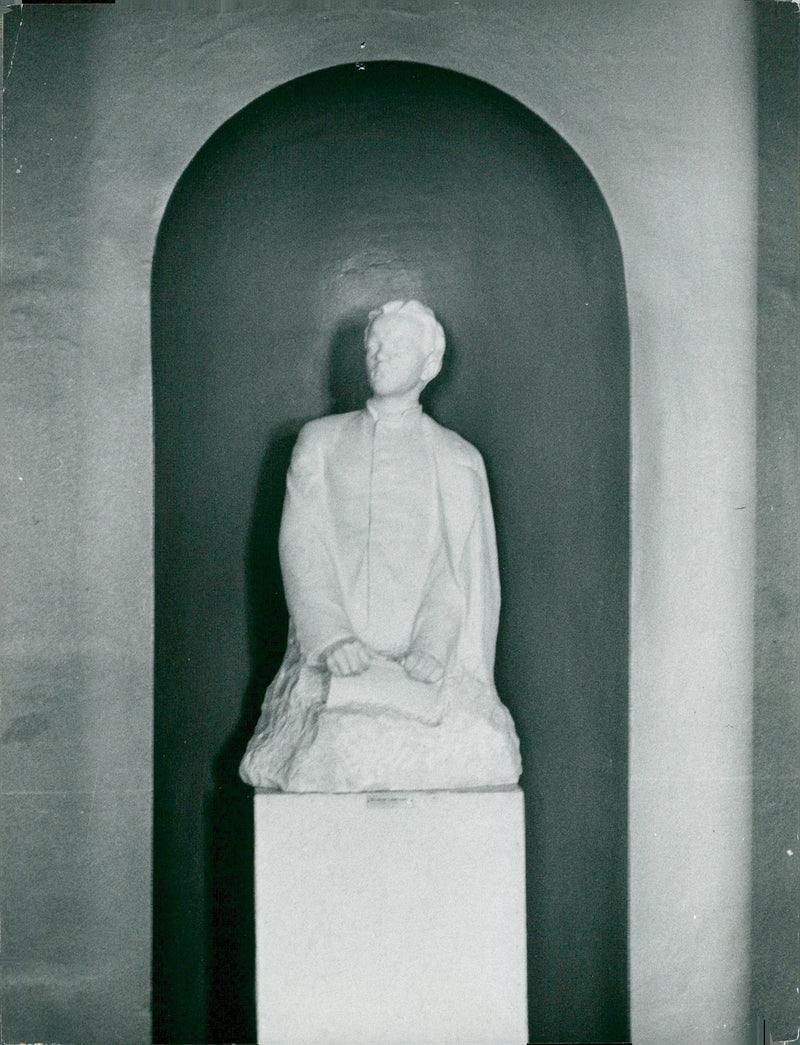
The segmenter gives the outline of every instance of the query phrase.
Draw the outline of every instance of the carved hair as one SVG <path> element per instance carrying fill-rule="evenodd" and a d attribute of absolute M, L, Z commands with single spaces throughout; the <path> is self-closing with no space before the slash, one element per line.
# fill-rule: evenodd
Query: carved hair
<path fill-rule="evenodd" d="M 368 322 L 365 333 L 365 341 L 374 320 L 384 315 L 397 314 L 406 315 L 417 320 L 424 326 L 431 336 L 432 352 L 441 359 L 443 355 L 445 346 L 445 337 L 443 328 L 437 320 L 433 311 L 419 301 L 411 299 L 412 300 L 393 300 L 370 312 L 368 316 Z"/>

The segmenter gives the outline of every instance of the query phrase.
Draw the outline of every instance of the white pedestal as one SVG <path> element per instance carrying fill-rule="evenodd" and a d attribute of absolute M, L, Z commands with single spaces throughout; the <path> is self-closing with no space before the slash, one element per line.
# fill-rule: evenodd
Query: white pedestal
<path fill-rule="evenodd" d="M 255 794 L 257 987 L 258 1042 L 267 1042 L 417 1043 L 523 1043 L 527 1041 L 524 833 L 523 795 L 518 788 L 491 791 L 336 794 Z"/>

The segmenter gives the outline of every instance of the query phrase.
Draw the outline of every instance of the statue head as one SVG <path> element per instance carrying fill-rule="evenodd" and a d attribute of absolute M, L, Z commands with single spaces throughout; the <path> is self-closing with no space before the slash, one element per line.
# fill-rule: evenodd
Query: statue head
<path fill-rule="evenodd" d="M 416 300 L 395 300 L 387 303 L 370 313 L 365 333 L 366 361 L 369 380 L 373 391 L 378 396 L 403 396 L 420 392 L 440 371 L 445 347 L 444 331 L 431 309 Z"/>

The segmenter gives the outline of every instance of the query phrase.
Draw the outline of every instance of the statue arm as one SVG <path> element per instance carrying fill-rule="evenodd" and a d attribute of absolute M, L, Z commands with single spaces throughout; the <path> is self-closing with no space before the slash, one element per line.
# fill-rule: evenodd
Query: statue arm
<path fill-rule="evenodd" d="M 461 619 L 461 596 L 448 565 L 446 550 L 441 546 L 431 570 L 426 590 L 415 623 L 410 652 L 425 654 L 434 658 L 443 669 L 451 662 L 456 649 Z"/>
<path fill-rule="evenodd" d="M 492 686 L 494 679 L 494 667 L 500 607 L 500 587 L 496 538 L 489 487 L 482 458 L 476 454 L 475 474 L 476 508 L 461 558 L 459 574 L 464 595 L 464 622 L 459 644 L 459 660 L 468 671 Z"/>
<path fill-rule="evenodd" d="M 328 652 L 353 637 L 353 629 L 345 610 L 335 561 L 330 545 L 324 485 L 322 475 L 322 447 L 305 428 L 300 434 L 293 453 L 287 481 L 279 541 L 280 560 L 286 598 L 303 656 L 311 665 L 322 666 Z"/>
<path fill-rule="evenodd" d="M 463 546 L 457 549 L 440 548 L 415 625 L 411 649 L 429 654 L 445 667 L 456 663 L 489 683 L 493 681 L 495 649 L 499 619 L 500 595 L 497 549 L 492 509 L 485 467 L 479 453 L 471 447 L 469 467 L 471 495 L 468 501 L 449 505 L 450 512 L 469 511 L 470 522 Z M 455 576 L 450 568 L 450 561 L 455 568 Z"/>

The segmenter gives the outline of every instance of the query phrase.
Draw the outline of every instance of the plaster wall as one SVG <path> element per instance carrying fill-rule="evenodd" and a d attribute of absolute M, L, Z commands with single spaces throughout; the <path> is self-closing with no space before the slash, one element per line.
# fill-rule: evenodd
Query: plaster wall
<path fill-rule="evenodd" d="M 7 1038 L 127 1041 L 146 1037 L 149 969 L 149 766 L 151 698 L 151 479 L 148 299 L 151 261 L 158 224 L 174 184 L 199 147 L 223 121 L 267 89 L 310 70 L 349 61 L 404 59 L 441 65 L 484 79 L 532 108 L 573 146 L 594 174 L 617 225 L 626 269 L 632 346 L 632 580 L 630 782 L 632 1036 L 636 1041 L 742 1041 L 746 1021 L 754 472 L 755 158 L 751 7 L 749 3 L 490 3 L 296 4 L 199 13 L 117 8 L 26 8 L 22 30 L 7 16 L 6 49 L 16 47 L 6 94 L 5 210 L 6 472 L 8 483 L 7 590 L 3 786 L 9 798 L 12 863 L 5 879 L 4 970 L 10 987 L 2 1031 Z"/>

